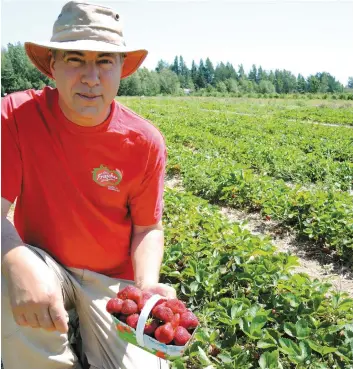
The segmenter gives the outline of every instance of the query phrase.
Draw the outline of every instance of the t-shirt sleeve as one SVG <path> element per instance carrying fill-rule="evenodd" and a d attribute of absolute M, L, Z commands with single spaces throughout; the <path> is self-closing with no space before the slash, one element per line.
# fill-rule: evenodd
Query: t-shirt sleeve
<path fill-rule="evenodd" d="M 160 133 L 153 141 L 150 146 L 148 156 L 145 173 L 141 181 L 140 185 L 136 187 L 130 197 L 129 204 L 130 212 L 133 224 L 140 226 L 149 226 L 157 223 L 162 219 L 163 209 L 164 178 L 167 155 L 165 143 L 162 135 Z"/>
<path fill-rule="evenodd" d="M 16 126 L 10 98 L 3 98 L 1 104 L 1 196 L 12 203 L 14 202 L 21 192 L 22 180 L 22 163 L 17 125 Z"/>

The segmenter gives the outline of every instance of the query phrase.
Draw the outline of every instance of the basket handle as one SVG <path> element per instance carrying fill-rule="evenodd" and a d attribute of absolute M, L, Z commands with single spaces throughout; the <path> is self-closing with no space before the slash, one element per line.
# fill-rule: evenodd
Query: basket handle
<path fill-rule="evenodd" d="M 140 314 L 136 328 L 136 338 L 137 342 L 141 347 L 145 347 L 144 342 L 144 328 L 149 315 L 155 304 L 161 299 L 166 299 L 166 297 L 156 294 L 151 297 L 151 298 L 147 300 L 143 308 L 140 313 Z"/>

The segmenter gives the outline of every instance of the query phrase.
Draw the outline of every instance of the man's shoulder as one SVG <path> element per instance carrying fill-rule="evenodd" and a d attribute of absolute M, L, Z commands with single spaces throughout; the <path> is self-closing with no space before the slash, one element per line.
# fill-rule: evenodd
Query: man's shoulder
<path fill-rule="evenodd" d="M 119 107 L 122 115 L 121 122 L 125 127 L 129 131 L 139 135 L 142 138 L 147 141 L 151 141 L 157 143 L 164 143 L 164 137 L 160 130 L 149 120 L 141 116 L 134 111 L 119 102 L 116 103 L 120 106 Z"/>
<path fill-rule="evenodd" d="M 1 102 L 1 112 L 2 118 L 7 118 L 13 113 L 17 110 L 23 107 L 27 107 L 30 109 L 34 104 L 39 103 L 40 104 L 43 99 L 40 98 L 50 91 L 46 88 L 42 90 L 37 90 L 31 89 L 23 91 L 18 91 L 7 95 L 3 98 Z"/>

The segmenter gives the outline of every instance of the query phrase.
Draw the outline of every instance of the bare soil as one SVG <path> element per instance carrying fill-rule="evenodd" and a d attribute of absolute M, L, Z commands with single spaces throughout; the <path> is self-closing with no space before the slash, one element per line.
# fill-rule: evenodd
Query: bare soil
<path fill-rule="evenodd" d="M 292 273 L 306 273 L 312 278 L 331 283 L 333 290 L 346 292 L 353 298 L 353 271 L 346 266 L 341 265 L 340 263 L 334 260 L 332 256 L 319 251 L 318 246 L 309 241 L 302 241 L 298 239 L 298 235 L 292 230 L 285 229 L 276 222 L 272 220 L 264 220 L 259 213 L 250 213 L 227 207 L 220 207 L 220 213 L 227 217 L 231 222 L 238 223 L 243 229 L 247 229 L 253 234 L 260 237 L 269 237 L 273 245 L 281 252 L 287 252 L 298 257 L 299 265 L 293 269 Z M 166 179 L 166 187 L 175 188 L 182 191 L 183 189 L 181 178 L 174 177 Z"/>

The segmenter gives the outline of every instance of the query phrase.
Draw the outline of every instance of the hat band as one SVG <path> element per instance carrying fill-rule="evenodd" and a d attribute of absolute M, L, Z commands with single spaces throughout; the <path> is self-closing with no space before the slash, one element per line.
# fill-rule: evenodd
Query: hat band
<path fill-rule="evenodd" d="M 79 41 L 92 40 L 105 42 L 117 45 L 118 46 L 126 46 L 124 40 L 117 32 L 113 32 L 109 29 L 102 27 L 93 26 L 88 27 L 86 26 L 82 26 L 63 30 L 55 33 L 52 37 L 50 41 L 53 42 L 60 42 Z"/>

